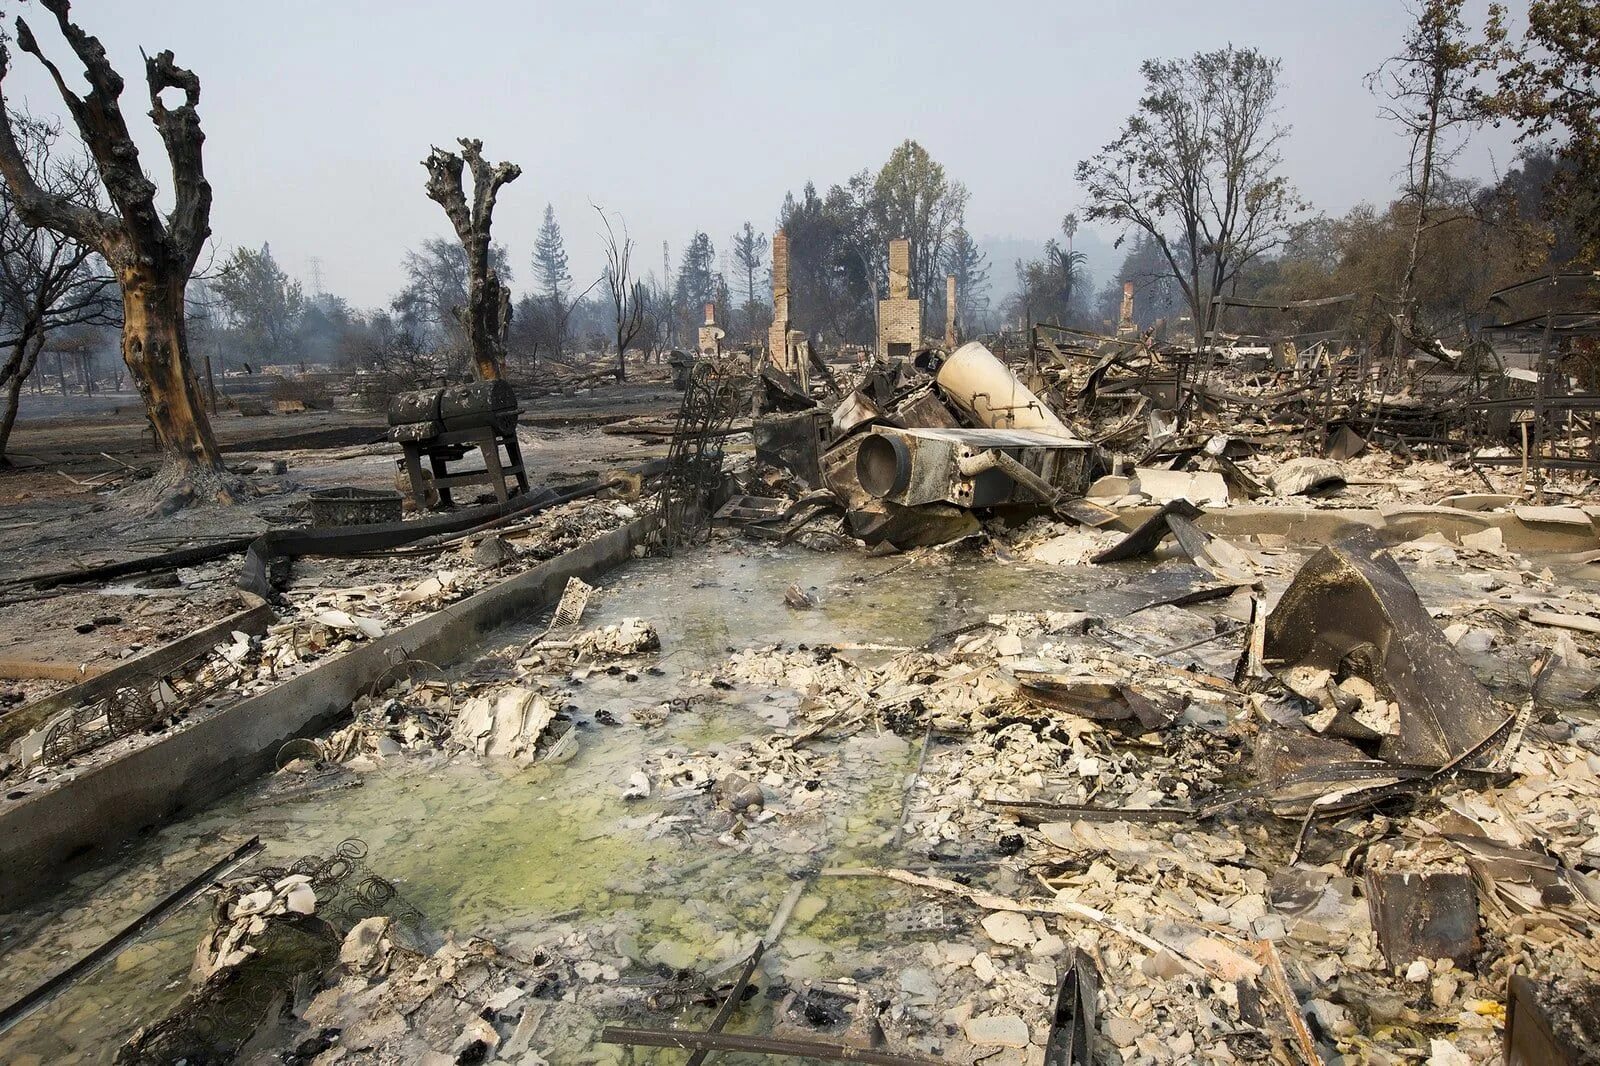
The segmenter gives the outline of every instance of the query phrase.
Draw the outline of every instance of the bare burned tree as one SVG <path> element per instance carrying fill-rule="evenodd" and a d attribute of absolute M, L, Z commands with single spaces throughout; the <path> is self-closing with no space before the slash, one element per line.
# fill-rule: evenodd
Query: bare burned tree
<path fill-rule="evenodd" d="M 1456 127 L 1481 123 L 1486 116 L 1481 92 L 1473 81 L 1489 62 L 1489 44 L 1473 39 L 1461 18 L 1463 0 L 1427 0 L 1413 12 L 1413 23 L 1400 51 L 1367 77 L 1368 88 L 1385 94 L 1391 102 L 1381 113 L 1400 127 L 1410 142 L 1405 193 L 1414 206 L 1406 265 L 1399 292 L 1399 312 L 1404 334 L 1413 316 L 1412 304 L 1423 233 L 1435 224 L 1430 218 L 1438 172 L 1449 165 L 1461 145 L 1446 140 Z"/>
<path fill-rule="evenodd" d="M 0 349 L 5 353 L 0 366 L 0 387 L 5 388 L 0 415 L 0 466 L 7 466 L 6 449 L 15 421 L 23 386 L 35 368 L 48 336 L 71 325 L 120 325 L 114 298 L 115 283 L 95 249 L 75 239 L 23 221 L 10 188 L 0 183 L 0 333 Z M 97 206 L 98 182 L 91 162 L 79 156 L 64 157 L 54 150 L 60 131 L 53 125 L 17 115 L 10 120 L 28 164 L 43 190 L 85 207 Z"/>
<path fill-rule="evenodd" d="M 521 175 L 521 167 L 508 161 L 492 165 L 483 159 L 481 140 L 461 138 L 461 155 L 435 147 L 423 164 L 429 172 L 426 194 L 444 208 L 466 253 L 468 276 L 466 307 L 454 311 L 465 332 L 476 374 L 483 379 L 499 378 L 504 365 L 511 318 L 510 290 L 500 279 L 490 260 L 492 214 L 499 188 Z M 473 181 L 473 200 L 469 207 L 463 185 L 463 169 L 470 164 Z"/>
<path fill-rule="evenodd" d="M 161 136 L 170 162 L 174 187 L 174 209 L 164 217 L 155 206 L 156 185 L 146 176 L 118 102 L 125 83 L 108 61 L 102 43 L 69 20 L 70 0 L 42 0 L 84 68 L 90 91 L 82 97 L 69 88 L 57 66 L 45 57 L 25 20 L 16 20 L 17 46 L 37 58 L 50 73 L 94 161 L 111 206 L 107 209 L 75 202 L 41 187 L 18 143 L 0 93 L 0 172 L 13 194 L 19 214 L 29 225 L 46 227 L 96 249 L 108 263 L 121 289 L 123 305 L 122 354 L 145 404 L 155 438 L 168 463 L 161 484 L 176 489 L 174 499 L 184 503 L 207 490 L 224 502 L 234 499 L 222 476 L 220 457 L 189 357 L 185 325 L 185 289 L 208 235 L 212 192 L 202 169 L 203 134 L 196 108 L 201 86 L 195 73 L 177 66 L 169 49 L 145 60 L 152 119 Z M 166 89 L 180 91 L 184 102 L 172 108 L 162 99 Z M 0 80 L 8 57 L 0 53 Z"/>
<path fill-rule="evenodd" d="M 1248 264 L 1285 242 L 1300 201 L 1286 179 L 1278 173 L 1287 128 L 1276 124 L 1279 60 L 1232 46 L 1178 60 L 1147 60 L 1141 67 L 1146 93 L 1116 139 L 1096 157 L 1079 163 L 1075 175 L 1087 193 L 1086 221 L 1108 221 L 1146 234 L 1158 249 L 1191 310 L 1196 347 L 1205 347 L 1216 322 L 1217 306 L 1213 301 Z"/>
<path fill-rule="evenodd" d="M 605 252 L 607 265 L 603 275 L 613 308 L 618 359 L 616 377 L 618 382 L 626 381 L 626 350 L 644 330 L 648 293 L 643 282 L 631 277 L 631 253 L 635 245 L 624 226 L 621 238 L 617 236 L 605 211 L 595 205 L 605 230 Z"/>

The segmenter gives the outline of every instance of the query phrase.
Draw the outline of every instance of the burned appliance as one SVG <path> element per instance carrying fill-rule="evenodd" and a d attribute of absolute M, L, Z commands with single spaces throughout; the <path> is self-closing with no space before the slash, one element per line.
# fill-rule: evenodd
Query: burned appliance
<path fill-rule="evenodd" d="M 479 484 L 488 486 L 502 503 L 512 494 L 529 491 L 529 483 L 516 435 L 518 412 L 515 394 L 509 385 L 500 379 L 401 394 L 393 400 L 388 410 L 389 438 L 402 446 L 404 470 L 409 491 L 417 507 L 443 508 L 453 506 L 451 488 Z M 449 465 L 463 460 L 474 448 L 482 455 L 483 468 L 452 472 Z M 515 479 L 514 487 L 507 489 L 507 478 Z M 502 463 L 501 448 L 507 457 Z"/>
<path fill-rule="evenodd" d="M 875 498 L 906 506 L 945 501 L 966 508 L 990 507 L 1012 503 L 1048 502 L 1082 495 L 1088 484 L 1094 445 L 1077 439 L 1030 430 L 998 429 L 901 429 L 879 426 L 862 438 L 856 458 L 856 473 L 862 488 Z"/>

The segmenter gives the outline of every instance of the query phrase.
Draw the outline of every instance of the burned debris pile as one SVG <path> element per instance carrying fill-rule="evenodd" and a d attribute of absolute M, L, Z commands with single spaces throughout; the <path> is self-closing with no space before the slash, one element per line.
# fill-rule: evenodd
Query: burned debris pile
<path fill-rule="evenodd" d="M 212 627 L 176 657 L 155 648 L 146 670 L 131 662 L 126 679 L 111 685 L 91 681 L 12 712 L 3 723 L 10 752 L 0 758 L 0 779 L 7 779 L 19 798 L 138 746 L 151 744 L 235 701 L 269 690 L 325 662 L 403 629 L 407 625 L 640 517 L 639 509 L 613 491 L 604 498 L 581 498 L 503 517 L 489 528 L 437 535 L 378 553 L 313 548 L 290 569 L 279 561 L 259 569 L 270 604 L 249 592 L 235 593 L 243 608 Z M 225 561 L 188 572 L 189 581 L 231 585 L 237 563 Z M 81 702 L 73 699 L 74 689 L 85 690 Z"/>
<path fill-rule="evenodd" d="M 1566 521 L 1578 566 L 1597 558 L 1587 483 L 1511 480 L 1473 461 L 1506 451 L 1483 441 L 1483 426 L 1450 416 L 1422 425 L 1443 387 L 1470 396 L 1471 382 L 1416 373 L 1402 396 L 1368 397 L 1337 355 L 1161 351 L 1148 344 L 1079 337 L 1015 372 L 979 345 L 866 368 L 855 390 L 830 396 L 764 368 L 755 466 L 740 472 L 722 523 L 761 540 L 909 551 L 910 566 L 936 568 L 951 542 L 1004 561 L 1049 565 L 1158 564 L 1106 590 L 1100 610 L 1005 612 L 870 670 L 826 654 L 775 650 L 735 655 L 729 677 L 805 692 L 797 739 L 888 730 L 924 744 L 901 830 L 918 860 L 984 872 L 948 880 L 906 868 L 833 868 L 955 895 L 1008 918 L 998 958 L 1023 947 L 1011 985 L 992 951 L 928 952 L 941 971 L 989 986 L 941 1018 L 976 1046 L 1044 1054 L 1052 983 L 1063 951 L 1074 946 L 1098 960 L 1102 1010 L 1116 1016 L 1100 1034 L 1128 1060 L 1237 1061 L 1246 1028 L 1293 1058 L 1456 1063 L 1498 1056 L 1518 974 L 1548 975 L 1544 1000 L 1522 999 L 1523 1030 L 1546 1029 L 1563 989 L 1594 987 L 1600 956 L 1587 930 L 1600 896 L 1592 849 L 1600 733 L 1577 708 L 1594 692 L 1594 594 L 1509 550 L 1507 532 L 1533 539 Z M 653 772 L 678 787 L 735 778 L 783 792 L 808 773 L 826 784 L 839 768 L 807 762 L 798 744 L 761 744 L 688 764 L 670 754 Z M 782 815 L 820 802 L 798 792 L 720 844 L 786 849 Z M 1527 492 L 1571 498 L 1577 506 L 1524 505 Z M 974 890 L 999 879 L 1014 895 Z M 1428 579 L 1426 604 L 1406 572 Z M 1576 1025 L 1557 1044 L 1591 1039 Z"/>
<path fill-rule="evenodd" d="M 836 532 L 871 545 L 907 548 L 950 542 L 975 533 L 983 520 L 1040 514 L 1087 529 L 1106 527 L 1119 509 L 1181 500 L 1203 508 L 1313 506 L 1339 510 L 1444 507 L 1455 513 L 1512 510 L 1525 522 L 1589 524 L 1581 505 L 1583 486 L 1544 478 L 1537 457 L 1523 456 L 1520 479 L 1499 473 L 1512 450 L 1470 413 L 1477 394 L 1504 388 L 1450 366 L 1415 368 L 1399 393 L 1372 396 L 1348 353 L 1297 353 L 1291 342 L 1260 356 L 1223 349 L 1200 353 L 1078 333 L 1066 341 L 1038 326 L 1026 363 L 1014 368 L 974 341 L 953 352 L 926 349 L 917 358 L 838 372 L 827 390 L 797 382 L 769 364 L 761 369 L 755 426 L 757 469 L 787 474 L 741 485 L 726 517 L 787 540 L 831 511 L 845 518 Z M 1518 483 L 1542 499 L 1570 496 L 1579 506 L 1544 514 L 1523 503 Z M 1394 412 L 1425 409 L 1440 415 L 1422 429 L 1395 421 Z M 1581 435 L 1584 423 L 1568 420 L 1567 432 Z"/>
<path fill-rule="evenodd" d="M 907 1066 L 1442 1066 L 1600 1063 L 1600 76 L 1596 0 L 1420 4 L 1364 84 L 1409 145 L 1405 175 L 1385 199 L 1358 153 L 1294 141 L 1289 78 L 1338 83 L 1338 47 L 1289 63 L 1247 43 L 1141 61 L 1134 113 L 1059 180 L 1075 137 L 1031 138 L 982 169 L 1013 178 L 1005 218 L 1061 217 L 1035 258 L 1015 257 L 1011 236 L 976 235 L 981 190 L 906 137 L 881 166 L 786 194 L 769 238 L 697 173 L 742 151 L 708 128 L 721 72 L 756 54 L 776 69 L 738 103 L 793 157 L 810 129 L 850 143 L 862 108 L 827 65 L 968 72 L 982 41 L 1035 67 L 921 96 L 971 124 L 998 85 L 1028 129 L 1028 84 L 1078 72 L 1036 61 L 1080 20 L 982 10 L 933 35 L 827 18 L 652 20 L 648 40 L 608 11 L 534 28 L 553 62 L 524 79 L 491 69 L 524 4 L 407 50 L 345 48 L 365 94 L 406 118 L 352 123 L 349 99 L 246 130 L 262 166 L 202 167 L 201 68 L 146 54 L 143 73 L 172 188 L 141 161 L 111 57 L 129 46 L 76 23 L 69 0 L 40 0 L 55 28 L 0 30 L 0 75 L 52 82 L 62 107 L 0 114 L 0 666 L 0 1063 L 619 1066 L 798 1061 Z M 390 181 L 313 146 L 322 124 L 357 165 L 386 132 L 473 97 L 503 135 L 577 109 L 534 141 L 544 218 L 531 249 L 495 239 L 494 208 L 524 170 L 464 136 L 410 170 L 455 237 L 421 237 L 395 265 Z M 594 247 L 569 250 L 555 211 L 603 171 Z M 236 68 L 299 27 L 292 5 L 258 5 Z M 1509 170 L 1483 185 L 1468 131 L 1492 123 L 1518 146 Z M 209 263 L 213 194 L 229 219 L 281 220 Z M 354 180 L 370 205 L 327 227 L 288 202 L 309 189 L 344 204 Z M 1297 165 L 1365 201 L 1337 217 L 1304 200 Z M 583 107 L 596 70 L 653 92 L 621 109 Z M 415 57 L 447 46 L 451 77 L 492 91 L 440 93 Z M 318 22 L 317 43 L 370 39 L 361 15 Z M 508 117 L 494 88 L 522 80 L 544 97 Z M 273 108 L 235 83 L 220 115 Z M 1138 13 L 1168 41 L 1190 12 Z M 1153 36 L 1113 15 L 1121 45 Z"/>
<path fill-rule="evenodd" d="M 810 398 L 800 384 L 770 365 L 761 370 L 754 432 L 757 460 L 789 474 L 801 516 L 779 535 L 789 535 L 828 511 L 843 512 L 845 532 L 869 544 L 905 548 L 941 543 L 977 532 L 972 511 L 1017 503 L 1047 506 L 1081 497 L 1100 468 L 1095 448 L 1072 434 L 1021 382 L 982 345 L 973 342 L 934 366 L 937 353 L 930 353 L 915 366 L 907 361 L 865 371 L 857 388 L 839 399 L 830 412 Z M 807 497 L 806 491 L 826 488 L 832 499 Z"/>
<path fill-rule="evenodd" d="M 279 773 L 292 786 L 323 772 L 363 774 L 406 751 L 510 765 L 559 764 L 572 749 L 643 732 L 640 762 L 613 764 L 602 782 L 624 804 L 608 832 L 686 845 L 698 864 L 736 862 L 744 877 L 719 891 L 765 898 L 770 921 L 725 931 L 714 943 L 650 943 L 628 918 L 582 905 L 515 937 L 457 940 L 327 899 L 316 869 L 248 875 L 223 891 L 209 957 L 232 957 L 274 923 L 305 924 L 307 890 L 333 926 L 301 985 L 275 993 L 292 1007 L 270 1041 L 323 1063 L 425 1056 L 541 1063 L 593 1042 L 882 1062 L 1476 1062 L 1499 1056 L 1509 1027 L 1570 1033 L 1560 1011 L 1597 973 L 1592 809 L 1600 794 L 1600 732 L 1551 711 L 1550 692 L 1598 680 L 1573 636 L 1493 623 L 1493 640 L 1521 680 L 1483 684 L 1448 630 L 1496 614 L 1471 580 L 1426 605 L 1390 550 L 1371 536 L 1349 538 L 1298 559 L 1284 549 L 1236 547 L 1257 577 L 1220 578 L 1188 559 L 1176 534 L 1155 568 L 1097 564 L 1110 578 L 1066 609 L 1002 610 L 912 646 L 744 646 L 682 677 L 668 703 L 587 703 L 589 681 L 647 676 L 666 663 L 673 637 L 632 618 L 593 627 L 582 618 L 596 591 L 572 584 L 550 626 L 494 655 L 502 669 L 481 679 L 411 665 L 357 706 L 358 721 Z M 699 744 L 670 739 L 673 723 L 733 697 L 755 701 L 769 727 Z M 859 891 L 871 910 L 856 953 L 823 940 L 815 925 Z M 645 868 L 611 891 L 647 897 L 689 882 Z M 924 550 L 899 563 L 934 577 L 949 553 Z M 1502 550 L 1470 555 L 1486 567 L 1517 566 Z M 708 901 L 666 907 L 716 913 Z"/>
<path fill-rule="evenodd" d="M 572 777 L 582 793 L 552 866 L 475 890 L 518 918 L 437 928 L 466 873 L 426 901 L 356 845 L 223 880 L 183 999 L 122 1046 L 129 1063 L 271 1051 L 306 1062 L 449 1061 L 634 1061 L 652 1048 L 864 1062 L 1066 1066 L 1105 1062 L 1476 1063 L 1526 1041 L 1583 1062 L 1595 1039 L 1583 1012 L 1599 980 L 1600 730 L 1587 708 L 1600 688 L 1600 597 L 1588 568 L 1600 555 L 1582 482 L 1530 481 L 1464 461 L 1449 424 L 1418 429 L 1429 405 L 1382 401 L 1380 416 L 1329 353 L 1184 352 L 1139 339 L 1053 334 L 1017 366 L 980 343 L 918 349 L 887 324 L 891 356 L 831 364 L 787 327 L 782 355 L 753 368 L 710 349 L 681 363 L 682 402 L 661 464 L 609 480 L 609 493 L 514 509 L 376 553 L 330 558 L 287 539 L 259 556 L 276 612 L 207 647 L 157 710 L 106 705 L 153 743 L 183 722 L 189 684 L 255 693 L 394 635 L 546 560 L 642 521 L 654 554 L 632 584 L 568 579 L 550 616 L 454 665 L 398 654 L 327 732 L 288 740 L 243 810 L 283 825 L 413 775 L 484 774 L 524 805 L 471 846 L 479 857 Z M 32 736 L 9 782 L 38 789 L 92 764 L 97 746 Z M 519 895 L 615 848 L 624 858 L 551 911 L 520 915 Z M 723 591 L 728 619 L 688 621 L 708 557 L 761 576 Z M 937 604 L 931 629 L 845 634 L 858 611 L 888 619 L 908 587 Z M 79 710 L 63 720 L 92 742 L 102 727 Z M 472 805 L 431 813 L 470 824 Z"/>

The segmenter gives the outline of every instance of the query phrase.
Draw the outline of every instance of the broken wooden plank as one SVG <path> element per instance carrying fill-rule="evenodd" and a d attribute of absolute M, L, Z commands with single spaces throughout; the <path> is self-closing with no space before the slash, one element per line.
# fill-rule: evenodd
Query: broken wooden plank
<path fill-rule="evenodd" d="M 1575 615 L 1539 610 L 1528 610 L 1527 620 L 1536 625 L 1552 626 L 1592 634 L 1600 634 L 1600 618 L 1584 615 Z"/>
<path fill-rule="evenodd" d="M 860 1063 L 869 1066 L 942 1066 L 943 1060 L 901 1054 L 812 1039 L 760 1037 L 734 1034 L 607 1026 L 599 1034 L 602 1043 L 702 1051 L 734 1051 L 826 1061 Z"/>
<path fill-rule="evenodd" d="M 21 707 L 0 718 L 0 747 L 39 727 L 60 711 L 90 703 L 109 695 L 120 688 L 152 680 L 169 672 L 224 641 L 235 631 L 256 635 L 264 632 L 276 615 L 268 604 L 259 604 L 228 616 L 174 641 L 124 661 L 85 681 Z"/>
<path fill-rule="evenodd" d="M 1279 953 L 1274 943 L 1269 938 L 1255 941 L 1257 957 L 1262 965 L 1267 987 L 1283 1013 L 1292 1033 L 1301 1056 L 1308 1066 L 1323 1066 L 1323 1061 L 1317 1051 L 1315 1042 L 1302 1015 L 1299 1003 L 1290 985 Z"/>
<path fill-rule="evenodd" d="M 19 656 L 0 656 L 0 679 L 13 680 L 50 680 L 75 682 L 94 677 L 105 672 L 107 667 L 97 664 L 64 662 L 56 660 L 42 660 Z"/>

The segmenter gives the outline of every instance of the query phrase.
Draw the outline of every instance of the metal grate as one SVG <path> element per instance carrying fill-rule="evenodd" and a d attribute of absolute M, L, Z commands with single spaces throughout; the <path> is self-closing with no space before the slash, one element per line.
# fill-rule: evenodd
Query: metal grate
<path fill-rule="evenodd" d="M 724 441 L 736 416 L 747 402 L 751 383 L 748 373 L 731 359 L 702 358 L 691 368 L 668 456 L 668 466 L 657 498 L 656 515 L 660 554 L 671 555 L 676 549 L 702 542 L 709 535 L 711 503 L 722 478 Z"/>
<path fill-rule="evenodd" d="M 571 577 L 568 582 L 553 614 L 550 624 L 542 635 L 534 642 L 536 646 L 569 641 L 578 626 L 594 588 L 578 577 Z"/>

